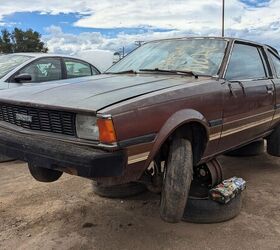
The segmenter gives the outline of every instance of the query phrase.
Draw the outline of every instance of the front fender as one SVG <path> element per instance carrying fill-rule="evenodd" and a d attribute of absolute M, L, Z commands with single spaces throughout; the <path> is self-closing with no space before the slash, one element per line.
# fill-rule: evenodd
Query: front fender
<path fill-rule="evenodd" d="M 186 110 L 182 110 L 178 111 L 171 116 L 164 124 L 157 135 L 152 149 L 149 154 L 149 155 L 145 164 L 146 167 L 148 167 L 163 144 L 170 135 L 179 127 L 185 124 L 192 122 L 197 122 L 201 124 L 206 130 L 207 134 L 207 142 L 209 138 L 209 130 L 208 126 L 207 121 L 203 115 L 197 111 L 192 109 L 184 109 Z"/>

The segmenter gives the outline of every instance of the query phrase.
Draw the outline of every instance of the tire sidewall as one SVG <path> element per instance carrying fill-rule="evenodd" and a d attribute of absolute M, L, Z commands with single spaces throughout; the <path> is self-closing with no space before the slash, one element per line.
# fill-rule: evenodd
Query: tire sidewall
<path fill-rule="evenodd" d="M 162 219 L 168 222 L 175 223 L 181 221 L 188 198 L 189 191 L 193 176 L 193 160 L 192 147 L 191 142 L 187 139 L 175 137 L 171 144 L 168 158 L 165 171 L 162 190 L 161 197 L 160 210 L 160 214 Z"/>

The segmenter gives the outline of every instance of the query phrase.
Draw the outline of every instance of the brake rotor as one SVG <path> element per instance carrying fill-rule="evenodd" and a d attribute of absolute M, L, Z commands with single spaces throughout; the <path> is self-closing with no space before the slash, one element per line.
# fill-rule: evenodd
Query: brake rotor
<path fill-rule="evenodd" d="M 191 186 L 190 192 L 190 196 L 195 197 L 207 197 L 209 189 L 210 189 L 222 182 L 223 178 L 222 169 L 220 164 L 217 159 L 212 159 L 212 160 L 206 163 L 199 165 L 194 168 L 193 180 Z"/>
<path fill-rule="evenodd" d="M 219 162 L 216 158 L 215 158 L 210 161 L 211 162 L 206 163 L 207 167 L 211 174 L 211 187 L 213 187 L 219 184 L 223 181 L 223 175 L 222 168 Z"/>

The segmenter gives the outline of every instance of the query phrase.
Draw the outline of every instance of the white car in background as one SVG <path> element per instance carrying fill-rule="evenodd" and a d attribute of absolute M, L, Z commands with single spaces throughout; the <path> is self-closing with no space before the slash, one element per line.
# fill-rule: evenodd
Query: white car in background
<path fill-rule="evenodd" d="M 36 83 L 54 81 L 63 80 L 73 78 L 89 76 L 100 74 L 100 71 L 96 67 L 89 63 L 83 60 L 73 57 L 62 55 L 42 53 L 16 53 L 12 54 L 0 55 L 0 89 L 12 88 L 15 87 L 22 86 L 23 83 Z"/>

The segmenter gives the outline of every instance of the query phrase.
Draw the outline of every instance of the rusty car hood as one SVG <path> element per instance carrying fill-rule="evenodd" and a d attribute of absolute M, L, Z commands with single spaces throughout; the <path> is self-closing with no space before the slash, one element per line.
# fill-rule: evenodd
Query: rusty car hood
<path fill-rule="evenodd" d="M 91 77 L 87 77 L 76 79 L 69 79 L 54 83 L 45 83 L 33 85 L 28 84 L 21 87 L 0 91 L 0 102 L 6 102 L 27 105 L 59 108 L 71 110 L 81 110 L 95 112 L 101 109 L 128 99 L 175 86 L 193 82 L 198 80 L 191 77 L 182 77 L 171 75 L 149 74 L 129 75 L 131 74 L 121 75 L 110 75 L 104 74 Z"/>

